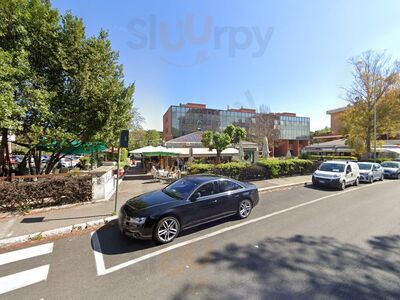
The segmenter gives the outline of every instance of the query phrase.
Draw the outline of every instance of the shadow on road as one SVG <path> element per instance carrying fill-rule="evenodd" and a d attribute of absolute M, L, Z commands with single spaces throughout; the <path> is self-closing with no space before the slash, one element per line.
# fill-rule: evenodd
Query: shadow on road
<path fill-rule="evenodd" d="M 102 254 L 111 255 L 115 255 L 127 253 L 134 253 L 138 251 L 144 250 L 157 247 L 163 247 L 150 240 L 144 240 L 134 239 L 126 236 L 121 233 L 119 229 L 118 224 L 116 220 L 115 220 L 108 223 L 96 231 L 97 236 L 99 240 L 100 245 Z M 229 217 L 224 219 L 212 222 L 192 228 L 182 231 L 178 237 L 172 244 L 180 242 L 182 238 L 186 236 L 194 233 L 203 231 L 230 221 L 240 221 L 233 217 Z M 93 248 L 93 241 L 92 246 Z"/>
<path fill-rule="evenodd" d="M 133 253 L 142 250 L 157 246 L 154 242 L 150 241 L 142 240 L 136 240 L 128 237 L 122 234 L 119 229 L 118 224 L 116 220 L 115 220 L 108 223 L 102 227 L 98 229 L 95 233 L 96 233 L 100 243 L 101 250 L 102 254 L 113 255 L 128 253 Z M 92 248 L 93 246 L 93 240 L 92 242 Z"/>
<path fill-rule="evenodd" d="M 240 246 L 236 244 L 230 244 L 220 251 L 213 251 L 196 261 L 200 265 L 217 267 L 221 275 L 216 283 L 209 284 L 205 282 L 191 283 L 184 286 L 172 298 L 176 300 L 186 299 L 297 299 L 400 299 L 400 235 L 375 237 L 368 241 L 368 247 L 364 248 L 341 242 L 333 238 L 325 237 L 318 237 L 296 236 L 289 238 L 268 238 L 257 243 Z"/>

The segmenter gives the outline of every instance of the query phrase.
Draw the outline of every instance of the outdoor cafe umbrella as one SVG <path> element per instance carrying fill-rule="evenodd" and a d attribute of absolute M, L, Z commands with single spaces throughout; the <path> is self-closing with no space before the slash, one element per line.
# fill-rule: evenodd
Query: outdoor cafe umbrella
<path fill-rule="evenodd" d="M 179 153 L 174 152 L 162 146 L 152 147 L 154 146 L 148 146 L 141 148 L 131 151 L 130 153 L 136 154 L 140 154 L 145 157 L 158 156 L 177 156 Z"/>
<path fill-rule="evenodd" d="M 269 151 L 268 142 L 268 138 L 265 136 L 262 142 L 262 156 L 264 159 L 268 159 L 269 157 Z"/>
<path fill-rule="evenodd" d="M 86 143 L 78 141 L 67 142 L 65 141 L 55 141 L 47 143 L 43 142 L 37 146 L 38 151 L 39 150 L 51 152 L 58 148 L 64 148 L 61 152 L 65 154 L 76 155 L 89 155 L 95 153 L 102 152 L 106 150 L 106 145 L 100 142 L 86 142 Z"/>

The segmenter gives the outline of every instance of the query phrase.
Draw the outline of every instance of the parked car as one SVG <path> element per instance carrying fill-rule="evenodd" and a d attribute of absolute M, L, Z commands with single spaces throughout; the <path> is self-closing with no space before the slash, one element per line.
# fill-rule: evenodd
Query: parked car
<path fill-rule="evenodd" d="M 384 177 L 387 178 L 391 178 L 400 179 L 400 162 L 396 161 L 386 161 L 381 164 L 383 168 L 384 172 Z"/>
<path fill-rule="evenodd" d="M 119 214 L 119 225 L 121 232 L 130 237 L 141 239 L 153 239 L 158 243 L 168 243 L 175 239 L 181 231 L 193 227 L 230 216 L 235 215 L 242 219 L 247 218 L 260 199 L 256 185 L 241 182 L 231 179 L 213 176 L 199 175 L 197 176 L 187 176 L 174 182 L 163 189 L 138 196 L 127 201 L 121 208 Z"/>
<path fill-rule="evenodd" d="M 378 180 L 382 181 L 384 178 L 384 173 L 383 169 L 381 165 L 377 163 L 365 162 L 359 162 L 358 164 L 360 171 L 360 182 L 365 182 L 372 183 L 376 180 Z"/>
<path fill-rule="evenodd" d="M 338 188 L 344 190 L 346 186 L 353 185 L 357 186 L 359 183 L 360 174 L 358 164 L 354 162 L 344 161 L 327 161 L 322 163 L 312 176 L 312 182 L 314 186 L 321 186 Z"/>
<path fill-rule="evenodd" d="M 15 156 L 10 156 L 10 162 L 12 165 L 16 165 L 17 164 L 17 160 Z"/>
<path fill-rule="evenodd" d="M 60 163 L 62 167 L 67 168 L 73 168 L 77 166 L 80 161 L 80 157 L 78 156 L 70 156 L 68 155 L 66 156 L 60 160 Z"/>

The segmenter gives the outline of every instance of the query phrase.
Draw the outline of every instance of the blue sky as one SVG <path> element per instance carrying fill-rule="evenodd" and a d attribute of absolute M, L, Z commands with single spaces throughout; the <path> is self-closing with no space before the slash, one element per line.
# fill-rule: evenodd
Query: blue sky
<path fill-rule="evenodd" d="M 243 107 L 266 105 L 274 112 L 290 111 L 311 118 L 311 129 L 318 129 L 330 124 L 326 111 L 346 104 L 341 98 L 341 87 L 351 84 L 351 68 L 347 62 L 349 58 L 370 49 L 386 51 L 395 58 L 400 59 L 400 1 L 354 1 L 316 1 L 220 1 L 131 1 L 57 0 L 52 3 L 63 13 L 70 9 L 73 14 L 83 18 L 88 35 L 95 35 L 103 28 L 108 31 L 114 49 L 120 53 L 120 61 L 124 66 L 126 82 L 136 82 L 135 104 L 146 119 L 145 128 L 162 129 L 162 116 L 170 105 L 189 102 L 203 103 L 212 108 Z"/>

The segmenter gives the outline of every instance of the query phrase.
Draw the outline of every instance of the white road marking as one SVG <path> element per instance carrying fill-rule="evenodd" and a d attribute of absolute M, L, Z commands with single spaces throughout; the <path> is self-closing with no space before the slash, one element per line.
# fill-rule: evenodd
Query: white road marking
<path fill-rule="evenodd" d="M 0 294 L 2 294 L 33 284 L 46 280 L 48 275 L 49 269 L 49 265 L 45 265 L 40 267 L 21 272 L 6 276 L 0 278 Z"/>
<path fill-rule="evenodd" d="M 107 269 L 106 269 L 98 236 L 96 232 L 91 232 L 91 237 L 93 245 L 93 249 L 98 276 L 106 275 L 151 258 L 176 249 L 208 238 L 213 237 L 226 232 L 260 221 L 306 206 L 334 197 L 338 196 L 372 186 L 385 183 L 384 181 L 373 185 L 368 185 L 361 187 L 354 188 L 333 194 L 328 195 L 320 198 L 303 203 L 269 214 L 253 219 L 242 222 L 238 224 L 223 228 L 213 232 L 192 239 L 168 246 L 164 248 L 120 264 Z"/>
<path fill-rule="evenodd" d="M 0 266 L 3 265 L 14 262 L 43 255 L 47 254 L 52 253 L 54 243 L 47 243 L 49 244 L 45 244 L 28 248 L 23 249 L 10 252 L 2 254 L 0 254 Z"/>

